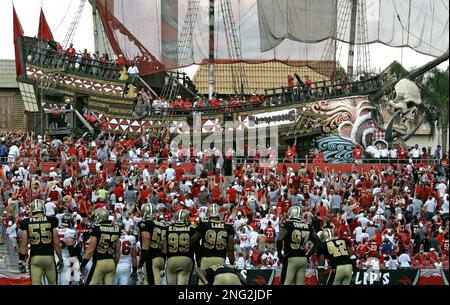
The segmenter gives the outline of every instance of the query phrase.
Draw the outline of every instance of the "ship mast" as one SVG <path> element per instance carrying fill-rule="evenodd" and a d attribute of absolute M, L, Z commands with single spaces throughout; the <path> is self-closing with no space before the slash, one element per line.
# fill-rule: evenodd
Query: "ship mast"
<path fill-rule="evenodd" d="M 215 90 L 215 74 L 214 67 L 215 39 L 214 34 L 215 36 L 215 10 L 214 8 L 215 0 L 209 0 L 209 55 L 208 70 L 209 100 L 212 100 Z"/>
<path fill-rule="evenodd" d="M 99 41 L 99 36 L 97 18 L 97 5 L 96 0 L 91 0 L 92 10 L 93 25 L 94 35 L 94 40 L 95 52 L 98 53 L 100 44 Z"/>
<path fill-rule="evenodd" d="M 350 28 L 349 50 L 348 54 L 347 73 L 349 79 L 353 79 L 354 73 L 354 53 L 355 49 L 356 33 L 357 12 L 358 6 L 358 0 L 351 0 L 351 7 Z"/>

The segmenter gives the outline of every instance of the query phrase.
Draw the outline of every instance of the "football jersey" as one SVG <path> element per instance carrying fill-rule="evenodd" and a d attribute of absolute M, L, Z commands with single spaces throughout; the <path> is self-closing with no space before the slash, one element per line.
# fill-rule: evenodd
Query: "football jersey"
<path fill-rule="evenodd" d="M 190 243 L 191 236 L 195 233 L 195 229 L 191 226 L 183 224 L 176 223 L 167 227 L 166 237 L 167 243 L 167 257 L 178 256 L 184 256 L 193 257 L 193 250 Z"/>
<path fill-rule="evenodd" d="M 163 222 L 148 220 L 149 221 L 144 221 L 140 223 L 139 228 L 140 226 L 140 232 L 150 232 L 150 244 L 149 253 L 151 258 L 158 257 L 163 257 L 162 248 L 163 244 L 165 241 L 166 226 Z M 141 235 L 141 245 L 142 243 L 142 233 Z"/>
<path fill-rule="evenodd" d="M 442 251 L 441 252 L 446 255 L 450 254 L 449 253 L 449 239 L 445 239 L 443 243 Z"/>
<path fill-rule="evenodd" d="M 196 231 L 200 233 L 202 242 L 200 246 L 199 253 L 201 257 L 221 257 L 226 258 L 226 254 L 228 239 L 229 235 L 234 237 L 234 230 L 232 226 L 223 222 L 219 220 L 211 220 L 209 221 L 200 223 L 197 228 Z"/>
<path fill-rule="evenodd" d="M 134 249 L 136 245 L 136 240 L 135 236 L 131 235 L 124 235 L 120 236 L 120 244 L 121 242 L 120 249 L 120 256 L 119 265 L 127 265 L 131 266 L 132 264 L 132 252 Z"/>
<path fill-rule="evenodd" d="M 372 241 L 371 243 L 370 241 L 368 246 L 369 252 L 369 256 L 376 257 L 378 257 L 378 246 L 376 242 Z"/>
<path fill-rule="evenodd" d="M 93 236 L 97 238 L 97 244 L 94 253 L 93 257 L 94 261 L 106 259 L 113 259 L 115 253 L 116 247 L 116 243 L 119 238 L 120 233 L 120 229 L 118 226 L 114 226 L 111 222 L 107 222 L 98 224 L 91 227 L 90 232 L 90 236 Z"/>
<path fill-rule="evenodd" d="M 300 256 L 302 257 L 306 255 L 305 251 L 305 247 L 306 243 L 310 240 L 310 236 L 312 235 L 313 231 L 312 225 L 305 222 L 295 220 L 289 221 L 291 220 L 282 222 L 282 228 L 284 228 L 288 233 L 284 241 L 284 257 L 296 257 Z"/>
<path fill-rule="evenodd" d="M 330 264 L 333 269 L 340 265 L 352 264 L 352 260 L 350 259 L 349 250 L 347 249 L 351 248 L 350 242 L 346 239 L 340 238 L 336 238 L 338 239 L 333 239 L 322 243 L 318 248 L 318 255 L 323 254 L 330 262 Z"/>
<path fill-rule="evenodd" d="M 55 217 L 43 216 L 35 217 L 26 218 L 21 221 L 19 226 L 22 231 L 26 231 L 28 235 L 28 240 L 30 244 L 30 256 L 45 255 L 54 255 L 53 238 L 53 229 L 58 227 L 58 221 Z"/>
<path fill-rule="evenodd" d="M 67 245 L 67 240 L 70 238 L 77 240 L 77 234 L 75 230 L 68 228 L 58 228 L 57 230 L 60 241 L 62 252 L 63 257 L 66 258 L 70 257 L 69 251 Z"/>

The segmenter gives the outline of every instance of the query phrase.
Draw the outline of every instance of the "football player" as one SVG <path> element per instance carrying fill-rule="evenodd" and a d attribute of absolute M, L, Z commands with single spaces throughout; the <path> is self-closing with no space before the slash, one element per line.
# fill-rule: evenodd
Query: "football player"
<path fill-rule="evenodd" d="M 133 274 L 137 274 L 136 248 L 136 238 L 132 235 L 128 235 L 125 229 L 123 222 L 120 226 L 121 230 L 120 243 L 120 259 L 118 264 L 116 268 L 116 276 L 114 281 L 116 285 L 129 285 L 132 273 L 131 272 L 133 269 Z"/>
<path fill-rule="evenodd" d="M 31 259 L 30 268 L 32 285 L 41 285 L 41 279 L 44 278 L 49 285 L 57 285 L 57 268 L 61 268 L 64 264 L 60 242 L 57 229 L 58 225 L 58 220 L 54 217 L 49 217 L 45 216 L 45 206 L 43 200 L 37 199 L 31 203 L 30 208 L 32 215 L 30 218 L 26 218 L 21 221 L 19 226 L 22 231 L 20 243 L 19 264 L 19 269 L 22 273 L 26 272 L 25 263 L 26 256 L 28 252 L 28 244 L 30 244 L 30 255 Z M 55 261 L 55 252 L 59 260 L 57 267 Z"/>
<path fill-rule="evenodd" d="M 146 203 L 141 207 L 142 219 L 140 224 L 141 236 L 141 251 L 139 267 L 144 267 L 144 285 L 161 285 L 161 273 L 164 269 L 165 263 L 165 259 L 164 257 L 166 252 L 165 245 L 165 237 L 166 227 L 164 223 L 154 220 L 154 208 L 150 203 Z"/>
<path fill-rule="evenodd" d="M 232 266 L 228 266 L 223 264 L 222 265 L 218 264 L 219 265 L 213 265 L 205 270 L 197 267 L 195 269 L 197 275 L 203 284 L 208 285 L 246 285 L 246 281 L 240 273 L 235 270 Z"/>
<path fill-rule="evenodd" d="M 235 261 L 234 248 L 234 229 L 231 225 L 227 224 L 221 219 L 221 215 L 217 204 L 210 204 L 207 209 L 208 222 L 200 222 L 194 234 L 191 239 L 191 243 L 194 249 L 196 247 L 201 239 L 201 244 L 198 250 L 197 265 L 200 261 L 200 267 L 203 271 L 214 265 L 224 265 L 227 256 L 231 265 L 234 265 Z"/>
<path fill-rule="evenodd" d="M 62 268 L 58 271 L 58 285 L 68 285 L 72 283 L 79 283 L 80 279 L 80 265 L 75 247 L 75 242 L 77 238 L 77 234 L 73 227 L 73 216 L 67 212 L 63 217 L 61 221 L 61 227 L 57 229 L 60 242 L 62 250 L 62 254 L 64 259 L 64 264 Z"/>
<path fill-rule="evenodd" d="M 318 243 L 319 239 L 313 229 L 311 224 L 305 222 L 301 217 L 301 208 L 298 206 L 292 206 L 288 211 L 288 219 L 282 223 L 282 228 L 276 242 L 278 257 L 282 262 L 281 285 L 304 285 L 305 272 L 307 265 L 307 255 L 305 249 L 306 243 L 311 240 L 314 244 Z"/>
<path fill-rule="evenodd" d="M 190 224 L 189 211 L 183 209 L 177 211 L 175 215 L 175 223 L 167 227 L 166 231 L 167 253 L 167 265 L 166 269 L 167 283 L 169 285 L 188 285 L 189 281 L 194 265 L 194 255 L 193 250 L 190 244 L 190 240 L 195 231 L 195 230 Z"/>
<path fill-rule="evenodd" d="M 112 223 L 109 219 L 109 214 L 107 208 L 101 207 L 93 211 L 94 219 L 94 223 L 90 230 L 89 246 L 83 258 L 81 266 L 82 273 L 90 258 L 93 258 L 93 263 L 86 281 L 86 285 L 97 285 L 101 283 L 108 285 L 112 285 L 114 282 L 116 267 L 119 261 L 120 255 L 120 242 L 119 238 L 120 232 L 120 228 Z"/>
<path fill-rule="evenodd" d="M 327 285 L 350 285 L 354 264 L 355 266 L 355 260 L 350 257 L 354 257 L 352 247 L 348 239 L 342 238 L 333 238 L 333 234 L 331 229 L 326 228 L 322 230 L 320 237 L 322 243 L 318 246 L 317 251 L 319 255 L 319 279 L 324 279 L 325 259 L 329 260 L 332 270 L 326 282 Z"/>

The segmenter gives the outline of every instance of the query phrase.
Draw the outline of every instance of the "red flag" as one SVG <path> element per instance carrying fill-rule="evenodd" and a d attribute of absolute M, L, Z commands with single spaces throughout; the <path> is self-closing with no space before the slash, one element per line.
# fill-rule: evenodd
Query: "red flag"
<path fill-rule="evenodd" d="M 16 13 L 15 8 L 13 5 L 13 34 L 15 50 L 16 71 L 16 75 L 18 76 L 22 74 L 22 64 L 21 66 L 19 47 L 17 39 L 25 34 L 24 33 L 24 32 L 19 19 Z"/>
<path fill-rule="evenodd" d="M 38 39 L 43 40 L 47 40 L 54 41 L 54 39 L 51 31 L 46 20 L 46 19 L 43 11 L 41 7 L 39 26 L 38 33 Z"/>

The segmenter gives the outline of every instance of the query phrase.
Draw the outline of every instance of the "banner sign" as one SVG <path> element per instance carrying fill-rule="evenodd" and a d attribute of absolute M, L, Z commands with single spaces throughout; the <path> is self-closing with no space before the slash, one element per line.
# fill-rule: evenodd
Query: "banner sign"
<path fill-rule="evenodd" d="M 267 112 L 245 116 L 241 116 L 241 121 L 249 128 L 261 128 L 265 127 L 276 126 L 293 123 L 297 117 L 297 111 L 294 107 L 294 109 L 280 110 L 282 111 Z"/>
<path fill-rule="evenodd" d="M 241 270 L 241 273 L 246 280 L 248 285 L 272 285 L 275 275 L 275 270 L 271 269 L 250 269 L 248 270 Z"/>
<path fill-rule="evenodd" d="M 420 274 L 420 270 L 416 269 L 385 270 L 374 271 L 372 270 L 362 270 L 360 269 L 353 273 L 351 285 L 416 285 L 419 279 Z"/>

